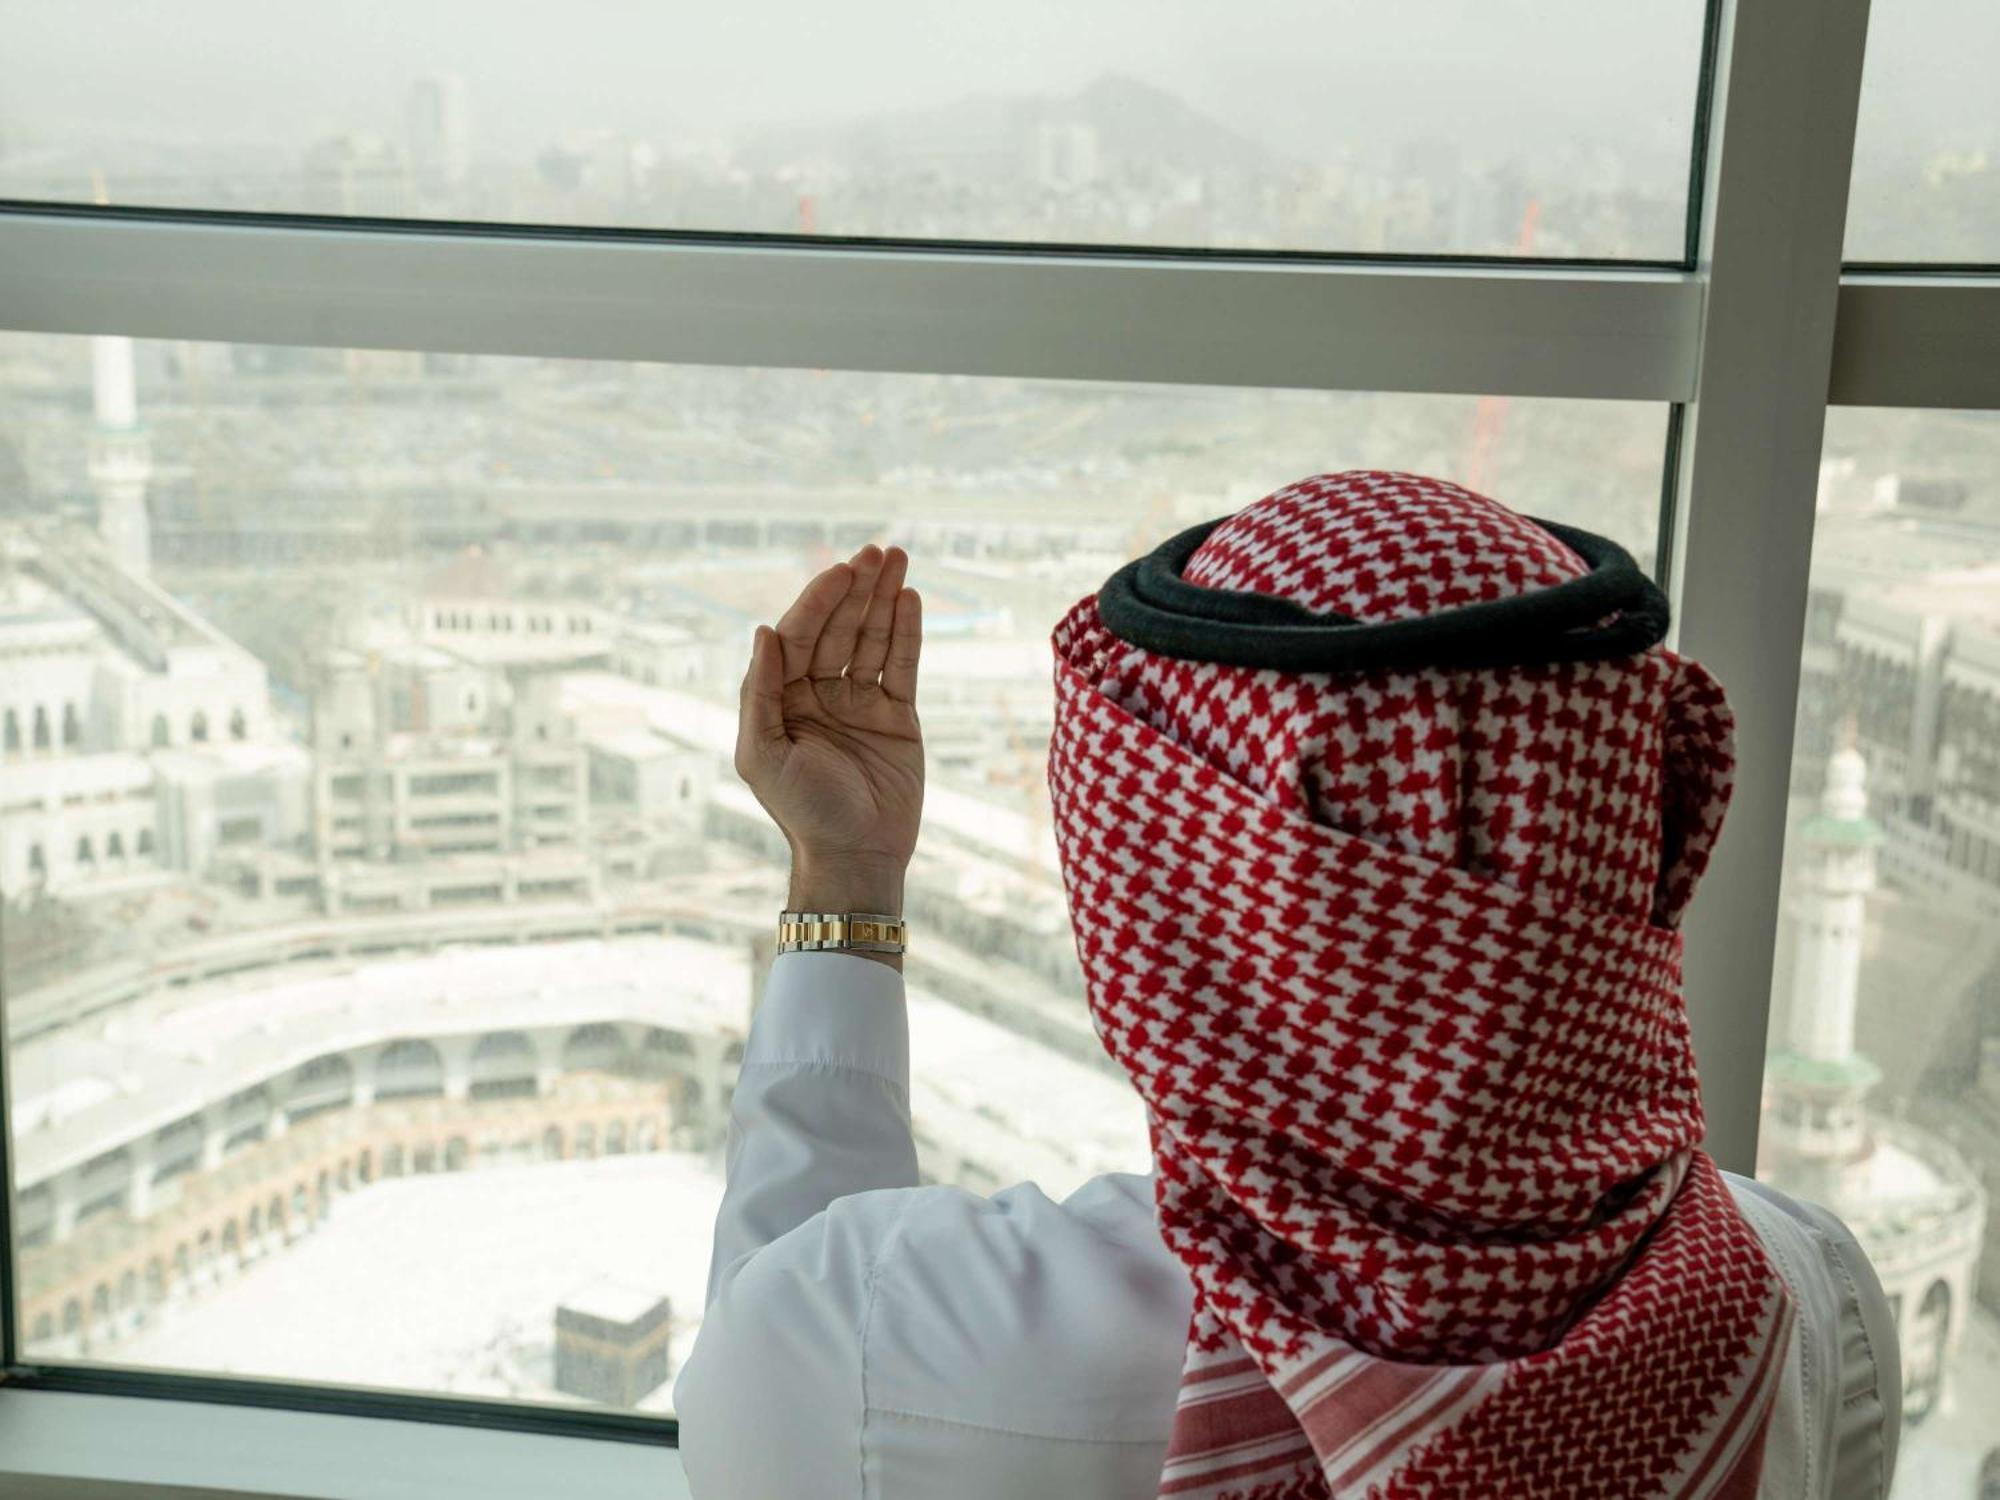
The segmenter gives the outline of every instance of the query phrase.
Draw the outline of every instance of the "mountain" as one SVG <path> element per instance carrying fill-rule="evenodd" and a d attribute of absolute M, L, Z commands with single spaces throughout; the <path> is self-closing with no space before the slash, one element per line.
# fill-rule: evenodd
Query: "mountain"
<path fill-rule="evenodd" d="M 1207 175 L 1248 175 L 1282 164 L 1277 154 L 1165 90 L 1128 76 L 1108 73 L 1068 95 L 979 95 L 937 108 L 878 114 L 820 126 L 793 125 L 756 132 L 745 145 L 745 162 L 768 171 L 788 165 L 828 164 L 862 174 L 884 170 L 945 169 L 995 179 L 1031 175 L 1050 134 L 1080 126 L 1093 135 L 1098 158 L 1105 167 L 1155 165 Z"/>

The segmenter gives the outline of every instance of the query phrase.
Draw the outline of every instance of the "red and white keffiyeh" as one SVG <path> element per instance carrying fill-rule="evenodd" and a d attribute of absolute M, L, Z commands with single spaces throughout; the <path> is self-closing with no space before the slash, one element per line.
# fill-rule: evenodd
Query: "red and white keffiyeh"
<path fill-rule="evenodd" d="M 1161 1495 L 1204 1500 L 1289 1500 L 1294 1497 L 1752 1496 L 1792 1311 L 1781 1282 L 1708 1156 L 1680 981 L 1679 921 L 1717 838 L 1733 772 L 1730 713 L 1712 677 L 1672 652 L 1501 670 L 1302 674 L 1166 659 L 1107 632 L 1091 597 L 1055 630 L 1057 706 L 1049 775 L 1061 858 L 1095 1025 L 1150 1107 L 1161 1234 L 1193 1278 L 1195 1310 Z M 1399 474 L 1352 473 L 1314 477 L 1269 496 L 1216 528 L 1184 570 L 1188 582 L 1271 593 L 1369 623 L 1404 618 L 1555 585 L 1586 570 L 1576 554 L 1526 518 L 1451 484 Z"/>

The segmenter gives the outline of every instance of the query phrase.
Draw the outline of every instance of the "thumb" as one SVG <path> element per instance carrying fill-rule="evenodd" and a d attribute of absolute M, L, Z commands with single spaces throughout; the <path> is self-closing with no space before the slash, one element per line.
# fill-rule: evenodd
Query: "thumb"
<path fill-rule="evenodd" d="M 754 632 L 750 662 L 742 685 L 735 762 L 739 774 L 750 780 L 781 761 L 790 744 L 784 723 L 782 666 L 776 633 L 762 624 Z"/>

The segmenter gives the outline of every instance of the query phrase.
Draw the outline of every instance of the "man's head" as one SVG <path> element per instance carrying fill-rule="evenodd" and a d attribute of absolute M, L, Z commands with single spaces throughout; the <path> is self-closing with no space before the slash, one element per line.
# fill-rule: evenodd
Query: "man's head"
<path fill-rule="evenodd" d="M 1268 801 L 1351 835 L 1560 901 L 1584 903 L 1629 918 L 1676 926 L 1718 832 L 1730 785 L 1730 718 L 1719 687 L 1700 667 L 1660 648 L 1612 659 L 1472 670 L 1433 667 L 1338 673 L 1292 673 L 1165 657 L 1110 636 L 1087 601 L 1063 628 L 1096 633 L 1098 691 Z M 1195 550 L 1182 575 L 1189 584 L 1275 595 L 1317 612 L 1378 625 L 1552 589 L 1588 572 L 1586 562 L 1548 530 L 1499 504 L 1446 482 L 1405 474 L 1352 472 L 1311 477 L 1278 491 L 1223 522 Z"/>

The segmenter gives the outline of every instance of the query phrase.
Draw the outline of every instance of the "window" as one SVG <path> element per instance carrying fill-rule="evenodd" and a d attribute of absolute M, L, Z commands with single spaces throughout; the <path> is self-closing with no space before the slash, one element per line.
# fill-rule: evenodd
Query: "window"
<path fill-rule="evenodd" d="M 38 148 L 0 159 L 0 197 L 338 214 L 599 224 L 781 234 L 1130 243 L 1295 250 L 1674 258 L 1680 250 L 1700 64 L 1702 7 L 1690 1 L 1614 11 L 1586 0 L 1553 0 L 1530 9 L 1430 0 L 1395 7 L 1260 0 L 1225 9 L 1106 0 L 1086 7 L 1028 0 L 1000 9 L 872 0 L 828 10 L 763 0 L 695 11 L 590 1 L 562 12 L 494 11 L 466 0 L 431 7 L 420 25 L 389 0 L 269 13 L 203 0 L 170 13 L 143 10 L 106 26 L 100 5 L 61 7 L 12 36 L 11 123 Z M 530 63 L 558 50 L 576 63 L 559 75 Z"/>
<path fill-rule="evenodd" d="M 2000 1321 L 1973 1293 L 2000 1250 L 1984 1191 L 2000 1155 L 2000 875 L 1968 852 L 2000 827 L 2000 414 L 1850 410 L 1829 414 L 1812 559 L 1813 622 L 1802 661 L 1780 943 L 1775 969 L 1759 1172 L 1780 1186 L 1829 1205 L 1857 1234 L 1897 1306 L 1918 1310 L 1900 1321 L 1908 1432 L 1897 1492 L 1948 1492 L 1978 1445 L 1952 1408 L 1993 1409 L 1989 1381 Z"/>
<path fill-rule="evenodd" d="M 1974 0 L 1899 0 L 1871 6 L 1845 253 L 1856 262 L 2000 262 L 2000 112 L 1994 106 L 1990 63 L 2000 52 L 2000 9 Z"/>
<path fill-rule="evenodd" d="M 1436 472 L 1617 537 L 1668 581 L 1684 642 L 1730 685 L 1739 713 L 1738 807 L 1689 937 L 1690 999 L 1717 1153 L 1775 1176 L 1861 1138 L 1943 1175 L 1996 1168 L 1991 930 L 1962 915 L 2000 875 L 2000 708 L 1986 687 L 2000 301 L 1983 7 L 1970 0 L 1877 3 L 1872 45 L 1852 0 L 1808 6 L 1357 4 L 1147 7 L 732 6 L 669 22 L 594 0 L 553 27 L 447 0 L 414 20 L 382 1 L 274 10 L 194 0 L 172 12 L 50 6 L 9 35 L 0 121 L 0 674 L 10 687 L 0 808 L 13 1299 L 0 1324 L 18 1390 L 145 1371 L 275 1377 L 272 1400 L 525 1397 L 543 1422 L 660 1431 L 665 1385 L 617 1414 L 557 1400 L 542 1346 L 579 1268 L 656 1286 L 674 1301 L 676 1367 L 698 1324 L 717 1147 L 756 980 L 746 952 L 650 920 L 720 890 L 751 906 L 783 886 L 760 816 L 725 764 L 745 622 L 774 615 L 811 565 L 872 539 L 909 545 L 930 606 L 924 713 L 934 781 L 914 886 L 953 892 L 926 941 L 992 994 L 913 997 L 921 1174 L 978 1190 L 1028 1175 L 1052 1190 L 1144 1158 L 1142 1124 L 1083 1021 L 1041 789 L 1049 623 L 1140 546 L 1315 469 L 1374 465 Z M 1971 1274 L 1949 1193 L 1917 1204 L 1935 1273 L 1898 1289 L 1912 1427 L 1898 1496 L 1968 1491 L 1999 1350 L 1992 1249 Z M 1949 278 L 1836 268 L 1850 180 L 1849 256 L 1960 263 Z M 585 38 L 590 92 L 522 63 Z M 1871 824 L 1839 813 L 1848 743 L 1859 750 Z M 1811 907 L 1872 859 L 1874 892 Z M 22 1121 L 59 1098 L 63 1139 Z M 146 866 L 118 867 L 115 825 Z"/>
<path fill-rule="evenodd" d="M 218 827 L 217 838 L 220 845 L 236 845 L 257 843 L 267 837 L 264 821 L 260 815 L 250 814 L 220 819 Z"/>
<path fill-rule="evenodd" d="M 294 1161 L 401 1147 L 417 1168 L 467 1175 L 399 1193 L 334 1178 L 334 1212 L 291 1217 L 318 1253 L 271 1256 L 249 1277 L 216 1262 L 214 1287 L 171 1319 L 97 1337 L 93 1360 L 364 1383 L 459 1388 L 463 1353 L 517 1327 L 521 1359 L 561 1293 L 549 1268 L 656 1280 L 694 1331 L 719 1180 L 714 1157 L 753 977 L 741 945 L 641 933 L 613 940 L 532 918 L 536 906 L 576 907 L 612 878 L 623 902 L 698 903 L 719 878 L 781 883 L 745 793 L 728 771 L 743 619 L 774 619 L 821 556 L 873 536 L 903 540 L 921 558 L 931 596 L 926 725 L 939 761 L 931 798 L 939 845 L 915 880 L 940 892 L 975 889 L 947 943 L 991 978 L 990 1020 L 923 993 L 914 1002 L 919 1099 L 937 1178 L 980 1186 L 1031 1174 L 1059 1193 L 1099 1170 L 1144 1165 L 1144 1126 L 1131 1094 L 1102 1073 L 1077 989 L 1047 827 L 1042 754 L 1051 715 L 1046 638 L 1057 615 L 1138 548 L 1308 471 L 1373 463 L 1486 471 L 1488 484 L 1654 552 L 1669 427 L 1663 403 L 1285 391 L 480 358 L 449 367 L 340 351 L 250 357 L 226 346 L 138 344 L 133 356 L 155 463 L 165 469 L 235 445 L 292 455 L 282 474 L 207 459 L 202 493 L 154 495 L 152 576 L 198 629 L 235 644 L 246 672 L 283 665 L 292 693 L 247 704 L 262 779 L 216 785 L 215 852 L 233 859 L 313 862 L 318 834 L 300 812 L 323 768 L 326 810 L 360 808 L 365 773 L 317 764 L 310 725 L 342 704 L 372 725 L 358 752 L 392 769 L 393 844 L 378 851 L 328 822 L 347 943 L 382 928 L 387 950 L 338 978 L 288 940 L 299 909 L 245 898 L 230 867 L 83 905 L 71 978 L 152 951 L 186 952 L 185 924 L 154 926 L 196 892 L 227 918 L 214 975 L 140 1003 L 135 1082 L 82 1117 L 112 1150 L 157 1086 L 175 1087 L 205 1035 L 258 1037 L 256 1056 L 217 1047 L 202 1086 L 225 1134 L 229 1177 L 284 1196 Z M 0 413 L 32 428 L 37 453 L 88 448 L 92 364 L 85 340 L 0 340 Z M 517 612 L 571 619 L 568 635 L 483 632 L 448 647 L 424 628 L 448 599 L 474 591 L 481 622 Z M 708 671 L 674 687 L 651 686 L 606 665 L 650 634 L 682 639 Z M 438 733 L 430 682 L 448 670 L 452 697 L 555 726 L 552 737 L 509 736 L 504 717 Z M 98 1256 L 113 1279 L 137 1248 L 106 1233 L 54 1239 L 22 1256 L 28 1288 L 58 1256 Z M 553 1131 L 607 1170 L 584 1180 L 559 1163 L 518 1165 L 513 1143 Z M 1028 994 L 1074 1019 L 1063 1048 L 1048 1058 L 1007 1008 Z M 212 1229 L 187 1204 L 148 1202 L 141 1245 Z M 375 1290 L 366 1318 L 305 1284 L 333 1265 Z M 589 755 L 616 756 L 633 771 L 616 805 L 585 796 Z M 397 515 L 395 549 L 356 557 L 346 545 L 358 515 Z M 431 455 L 356 498 L 357 454 Z M 16 1089 L 33 1107 L 40 1058 L 56 1055 L 30 1037 L 15 1046 Z M 502 1244 L 518 1247 L 472 1298 L 462 1268 Z M 628 434 L 663 411 L 686 441 L 632 443 Z M 759 452 L 756 507 L 742 498 L 744 445 Z M 42 1181 L 35 1137 L 21 1138 L 23 1183 Z M 174 1182 L 203 1180 L 198 1151 L 173 1157 Z M 29 404 L 17 393 L 54 384 L 78 399 Z M 462 454 L 479 454 L 475 486 L 456 488 Z M 423 1303 L 459 1308 L 448 1338 Z M 633 1151 L 639 1118 L 662 1150 Z M 616 840 L 583 836 L 611 817 Z M 421 930 L 381 913 L 422 912 Z"/>
<path fill-rule="evenodd" d="M 495 772 L 455 772 L 451 773 L 428 773 L 412 776 L 409 785 L 410 796 L 419 798 L 473 796 L 490 796 L 498 794 L 499 778 Z"/>

